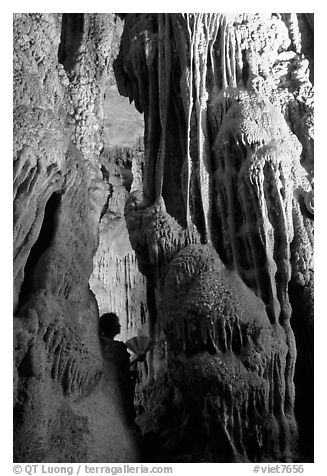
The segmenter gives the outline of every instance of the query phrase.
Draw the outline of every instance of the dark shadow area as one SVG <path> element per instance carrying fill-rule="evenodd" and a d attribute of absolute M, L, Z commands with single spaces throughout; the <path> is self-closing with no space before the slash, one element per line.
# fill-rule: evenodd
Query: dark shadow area
<path fill-rule="evenodd" d="M 132 163 L 131 162 L 124 165 L 126 166 L 121 168 L 121 173 L 123 180 L 123 184 L 127 191 L 130 193 L 133 180 L 133 176 L 131 168 L 132 167 Z"/>
<path fill-rule="evenodd" d="M 312 84 L 314 84 L 314 13 L 303 13 L 298 15 L 299 27 L 301 35 L 302 45 L 302 51 L 304 55 L 309 61 L 309 78 Z"/>
<path fill-rule="evenodd" d="M 64 13 L 62 16 L 62 21 L 61 38 L 58 51 L 58 61 L 63 65 L 66 72 L 70 73 L 75 66 L 80 46 L 82 42 L 84 27 L 84 14 L 80 13 Z"/>
<path fill-rule="evenodd" d="M 306 304 L 306 299 L 304 293 L 305 288 L 297 285 L 291 282 L 289 289 L 290 300 L 292 305 L 293 311 L 291 321 L 291 325 L 295 336 L 297 351 L 297 357 L 294 380 L 295 388 L 295 414 L 298 425 L 299 433 L 299 450 L 301 461 L 306 462 L 313 462 L 314 458 L 314 357 L 314 346 L 313 325 L 308 317 L 308 310 Z"/>
<path fill-rule="evenodd" d="M 110 312 L 102 315 L 99 320 L 99 330 L 100 338 L 103 354 L 107 363 L 113 371 L 116 378 L 115 385 L 116 383 L 120 396 L 120 400 L 124 411 L 124 415 L 127 424 L 131 424 L 134 426 L 135 411 L 133 403 L 134 389 L 130 369 L 130 360 L 126 345 L 123 342 L 114 340 L 114 339 L 120 332 L 121 327 L 119 321 L 119 317 L 115 314 Z M 133 431 L 137 432 L 136 426 Z"/>
<path fill-rule="evenodd" d="M 53 238 L 55 230 L 55 220 L 61 201 L 61 195 L 55 191 L 50 197 L 45 207 L 44 216 L 39 235 L 36 241 L 32 247 L 24 269 L 24 278 L 20 292 L 18 308 L 20 308 L 27 300 L 32 290 L 32 277 L 33 271 L 39 259 L 49 247 Z"/>
<path fill-rule="evenodd" d="M 249 65 L 247 60 L 246 51 L 244 50 L 242 50 L 242 60 L 243 64 L 242 73 L 242 82 L 243 80 L 244 87 L 246 87 L 249 77 Z"/>

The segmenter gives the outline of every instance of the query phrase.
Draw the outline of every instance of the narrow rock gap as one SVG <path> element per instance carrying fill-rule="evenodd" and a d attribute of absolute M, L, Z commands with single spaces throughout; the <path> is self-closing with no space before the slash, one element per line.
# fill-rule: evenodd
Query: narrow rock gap
<path fill-rule="evenodd" d="M 242 82 L 243 80 L 244 87 L 246 87 L 249 77 L 249 63 L 248 65 L 246 50 L 242 50 L 242 59 L 243 63 L 242 74 Z"/>

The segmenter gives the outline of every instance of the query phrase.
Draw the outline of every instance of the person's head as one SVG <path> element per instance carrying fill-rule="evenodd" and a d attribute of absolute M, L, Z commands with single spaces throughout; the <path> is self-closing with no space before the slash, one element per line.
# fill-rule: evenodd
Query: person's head
<path fill-rule="evenodd" d="M 120 325 L 118 316 L 114 313 L 105 313 L 100 317 L 99 322 L 99 332 L 107 337 L 112 338 L 113 338 L 120 333 L 121 326 Z"/>

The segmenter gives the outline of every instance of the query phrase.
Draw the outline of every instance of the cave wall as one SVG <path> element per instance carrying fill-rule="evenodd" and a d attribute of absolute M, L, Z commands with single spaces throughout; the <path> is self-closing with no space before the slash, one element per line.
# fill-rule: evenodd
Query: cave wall
<path fill-rule="evenodd" d="M 109 74 L 109 68 L 118 43 L 117 25 L 122 23 L 112 14 L 14 14 L 14 300 L 14 459 L 19 462 L 134 461 L 138 458 L 134 434 L 124 415 L 122 396 L 117 388 L 115 361 L 104 359 L 98 335 L 98 305 L 88 283 L 93 267 L 93 257 L 97 249 L 99 221 L 110 191 L 102 176 L 99 156 L 103 146 L 102 134 L 103 120 L 102 101 Z"/>
<path fill-rule="evenodd" d="M 149 443 L 153 458 L 180 461 L 214 461 L 313 460 L 312 380 L 313 370 L 313 88 L 313 15 L 306 14 L 126 14 L 119 55 L 114 66 L 120 93 L 130 98 L 145 118 L 145 156 L 144 197 L 126 215 L 132 245 L 153 290 L 155 309 L 150 316 L 156 346 L 150 358 L 156 370 L 152 380 L 141 386 L 138 396 L 138 423 Z"/>

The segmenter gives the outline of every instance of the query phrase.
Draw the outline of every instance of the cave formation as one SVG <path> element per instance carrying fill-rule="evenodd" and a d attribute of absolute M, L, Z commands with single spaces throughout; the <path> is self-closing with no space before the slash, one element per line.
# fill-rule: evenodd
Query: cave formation
<path fill-rule="evenodd" d="M 30 14 L 14 14 L 14 400 L 14 460 L 18 462 L 313 462 L 313 80 L 313 14 L 123 14 Z M 106 311 L 119 315 L 121 333 L 104 348 L 99 336 L 98 319 Z M 133 104 L 126 117 L 125 141 L 119 142 L 123 120 L 122 97 Z M 131 384 L 127 350 L 120 341 L 128 342 L 133 363 Z"/>

